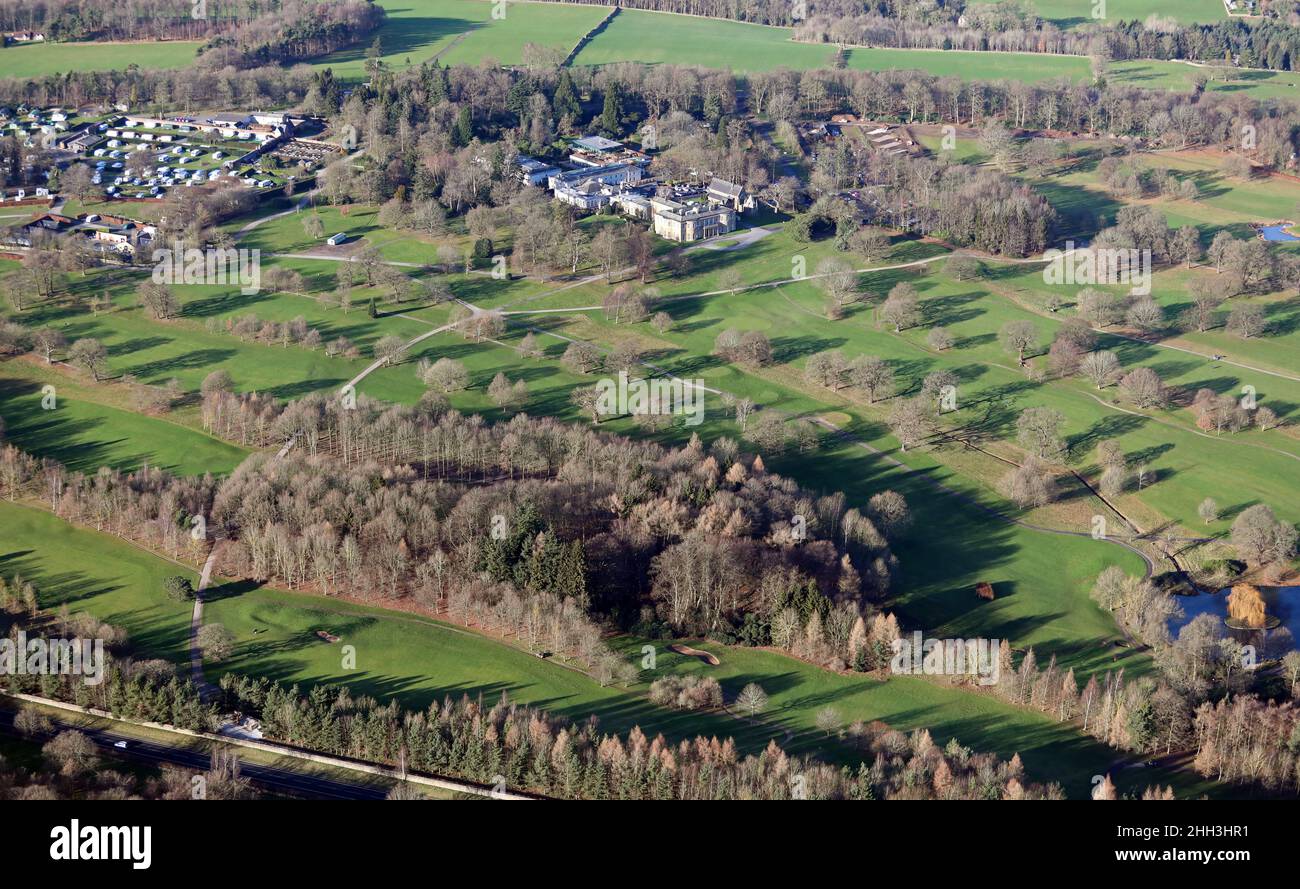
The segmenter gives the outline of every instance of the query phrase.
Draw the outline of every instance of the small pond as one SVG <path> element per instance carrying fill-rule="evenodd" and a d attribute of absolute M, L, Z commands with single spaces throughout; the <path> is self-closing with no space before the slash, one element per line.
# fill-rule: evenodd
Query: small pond
<path fill-rule="evenodd" d="M 1293 639 L 1300 639 L 1300 586 L 1281 587 L 1259 587 L 1265 602 L 1267 614 L 1282 621 L 1278 627 L 1266 632 L 1270 636 L 1280 633 L 1283 628 L 1289 631 Z M 1200 614 L 1212 614 L 1222 622 L 1227 615 L 1227 600 L 1230 589 L 1224 589 L 1217 593 L 1175 597 L 1184 612 L 1184 617 L 1170 622 L 1170 632 L 1176 638 L 1180 629 Z M 1224 624 L 1224 630 L 1239 641 L 1258 645 L 1260 631 L 1241 631 L 1230 629 Z"/>
<path fill-rule="evenodd" d="M 1260 231 L 1264 240 L 1269 241 L 1285 242 L 1292 241 L 1300 241 L 1300 237 L 1291 234 L 1286 231 L 1287 228 L 1291 227 L 1289 223 L 1279 223 L 1279 224 L 1267 226 L 1261 226 Z"/>

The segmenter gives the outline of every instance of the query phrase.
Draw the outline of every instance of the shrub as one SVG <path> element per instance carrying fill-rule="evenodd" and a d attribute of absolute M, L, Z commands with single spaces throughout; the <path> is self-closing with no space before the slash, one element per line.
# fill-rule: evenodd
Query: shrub
<path fill-rule="evenodd" d="M 685 676 L 667 676 L 653 682 L 649 691 L 651 702 L 659 706 L 664 706 L 679 710 L 690 711 L 713 709 L 721 706 L 723 700 L 720 686 L 716 679 L 709 677 Z"/>

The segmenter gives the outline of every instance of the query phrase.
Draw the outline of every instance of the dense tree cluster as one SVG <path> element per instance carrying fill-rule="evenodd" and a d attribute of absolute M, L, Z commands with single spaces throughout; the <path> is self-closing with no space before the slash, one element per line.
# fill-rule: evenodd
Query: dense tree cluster
<path fill-rule="evenodd" d="M 304 696 L 298 689 L 227 674 L 221 681 L 226 705 L 259 716 L 269 736 L 325 752 L 390 763 L 401 761 L 416 771 L 459 776 L 473 781 L 568 798 L 593 799 L 978 799 L 1061 798 L 1060 787 L 1036 785 L 1026 779 L 1017 758 L 1006 763 L 989 754 L 975 754 L 953 742 L 941 749 L 924 730 L 908 736 L 877 724 L 855 727 L 861 748 L 875 754 L 873 762 L 854 769 L 826 765 L 786 754 L 772 741 L 760 755 L 741 756 L 730 739 L 696 737 L 673 743 L 660 734 L 650 739 L 637 727 L 625 738 L 600 732 L 594 718 L 574 726 L 502 697 L 494 706 L 468 696 L 432 704 L 426 711 L 413 712 L 318 685 Z"/>
<path fill-rule="evenodd" d="M 384 7 L 364 0 L 206 0 L 204 16 L 193 15 L 190 5 L 172 0 L 134 0 L 120 5 L 71 0 L 3 0 L 0 4 L 0 31 L 30 30 L 42 33 L 50 40 L 122 40 L 207 39 L 202 51 L 204 63 L 211 59 L 219 66 L 229 64 L 242 68 L 312 58 L 355 43 L 384 22 Z"/>
<path fill-rule="evenodd" d="M 1198 772 L 1219 781 L 1255 784 L 1272 789 L 1296 789 L 1300 784 L 1300 713 L 1294 702 L 1277 703 L 1262 700 L 1255 696 L 1238 696 L 1202 704 L 1196 711 L 1194 727 L 1197 740 L 1197 754 L 1193 764 Z"/>
<path fill-rule="evenodd" d="M 411 596 L 423 604 L 516 632 L 531 614 L 522 604 L 543 596 L 558 616 L 571 601 L 578 615 L 589 613 L 652 630 L 661 623 L 679 632 L 735 633 L 748 613 L 750 644 L 769 644 L 779 623 L 784 645 L 812 635 L 843 661 L 852 624 L 887 589 L 895 569 L 885 534 L 905 526 L 906 504 L 880 499 L 869 516 L 845 507 L 843 495 L 816 496 L 740 455 L 730 440 L 671 449 L 522 415 L 492 426 L 454 412 L 380 405 L 363 399 L 352 410 L 319 396 L 294 403 L 269 424 L 256 413 L 271 410 L 266 400 L 245 403 L 251 422 L 229 419 L 228 426 L 265 443 L 267 427 L 297 442 L 288 460 L 254 455 L 220 486 L 212 520 L 239 543 L 229 549 L 232 572 L 356 595 Z M 225 392 L 205 400 L 205 414 L 216 423 L 233 403 Z M 563 650 L 580 652 L 585 628 L 578 627 Z M 602 653 L 589 644 L 584 660 L 599 662 Z M 525 632 L 540 640 L 541 628 Z"/>
<path fill-rule="evenodd" d="M 79 706 L 101 710 L 126 719 L 164 723 L 195 731 L 215 730 L 216 723 L 213 711 L 203 704 L 189 679 L 179 676 L 175 665 L 168 661 L 132 658 L 126 651 L 128 643 L 124 633 L 83 614 L 70 616 L 64 613 L 56 617 L 40 614 L 11 596 L 17 584 L 0 579 L 0 619 L 11 638 L 20 628 L 26 632 L 28 641 L 45 637 L 63 639 L 72 637 L 105 639 L 105 661 L 103 681 L 97 684 L 86 683 L 84 676 L 71 673 L 47 673 L 5 672 L 3 681 L 6 692 L 29 694 L 75 703 Z"/>

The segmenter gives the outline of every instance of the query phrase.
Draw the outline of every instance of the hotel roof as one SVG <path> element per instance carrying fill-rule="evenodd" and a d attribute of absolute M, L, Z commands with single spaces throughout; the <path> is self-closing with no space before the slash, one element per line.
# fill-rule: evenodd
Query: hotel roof
<path fill-rule="evenodd" d="M 622 147 L 622 143 L 598 136 L 588 136 L 575 140 L 573 144 L 582 149 L 599 152 L 616 150 Z"/>

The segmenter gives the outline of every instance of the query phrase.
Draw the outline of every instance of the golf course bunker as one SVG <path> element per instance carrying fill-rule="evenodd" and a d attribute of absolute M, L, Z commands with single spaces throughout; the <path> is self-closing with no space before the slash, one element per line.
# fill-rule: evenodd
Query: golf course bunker
<path fill-rule="evenodd" d="M 709 652 L 692 648 L 688 646 L 677 644 L 668 646 L 671 651 L 690 657 L 697 657 L 712 666 L 718 666 L 720 662 L 716 655 Z"/>

